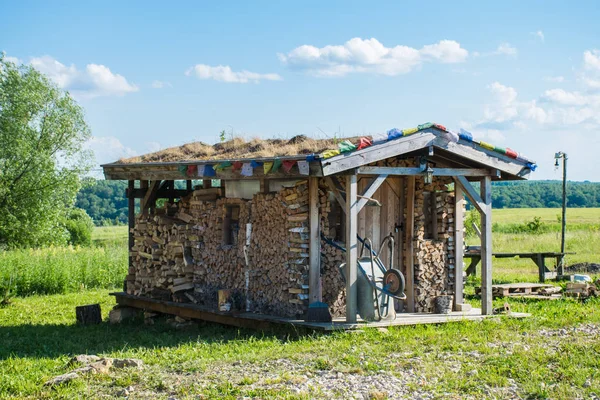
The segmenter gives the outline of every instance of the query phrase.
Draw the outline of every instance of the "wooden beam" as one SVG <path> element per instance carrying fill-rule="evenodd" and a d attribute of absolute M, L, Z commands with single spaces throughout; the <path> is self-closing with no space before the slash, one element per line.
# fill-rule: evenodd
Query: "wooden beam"
<path fill-rule="evenodd" d="M 145 195 L 141 202 L 140 209 L 140 214 L 146 214 L 148 208 L 152 206 L 156 198 L 156 194 L 158 190 L 161 181 L 157 180 L 153 180 L 147 190 Z"/>
<path fill-rule="evenodd" d="M 454 287 L 455 291 L 454 296 L 455 311 L 457 309 L 456 305 L 464 303 L 463 292 L 463 280 L 464 230 L 464 195 L 460 185 L 455 185 L 454 210 L 454 259 L 455 263 L 454 274 Z"/>
<path fill-rule="evenodd" d="M 404 258 L 404 242 L 405 220 L 404 213 L 405 209 L 406 189 L 406 178 L 402 177 L 399 180 L 399 202 L 398 206 L 399 210 L 397 210 L 398 217 L 397 221 L 399 226 L 396 237 L 396 247 L 395 251 L 397 251 L 398 255 L 397 259 L 398 261 L 396 268 L 402 271 L 404 267 L 405 263 Z M 396 225 L 394 231 L 396 230 Z"/>
<path fill-rule="evenodd" d="M 401 139 L 390 141 L 380 144 L 375 145 L 356 151 L 339 155 L 322 161 L 323 176 L 331 175 L 367 164 L 391 157 L 408 153 L 425 148 L 431 144 L 436 137 L 431 130 L 426 130 Z"/>
<path fill-rule="evenodd" d="M 525 164 L 520 162 L 505 155 L 491 150 L 486 149 L 474 143 L 461 140 L 457 143 L 451 142 L 439 137 L 434 140 L 434 146 L 448 151 L 464 158 L 470 159 L 488 167 L 497 169 L 511 175 L 526 178 L 531 171 Z"/>
<path fill-rule="evenodd" d="M 408 312 L 415 312 L 414 280 L 414 231 L 415 187 L 415 177 L 410 175 L 407 179 L 406 216 L 405 238 L 406 242 L 406 287 L 405 292 L 407 297 L 406 302 L 406 307 Z"/>
<path fill-rule="evenodd" d="M 492 300 L 492 211 L 491 182 L 491 177 L 485 177 L 481 182 L 481 196 L 486 207 L 486 212 L 481 212 L 481 229 L 482 233 L 481 242 L 481 287 L 482 315 L 490 315 L 493 313 Z"/>
<path fill-rule="evenodd" d="M 388 175 L 386 174 L 382 174 L 377 177 L 365 191 L 361 196 L 363 197 L 358 201 L 357 212 L 360 212 L 381 185 L 384 182 Z"/>
<path fill-rule="evenodd" d="M 339 189 L 331 177 L 327 176 L 329 177 L 325 177 L 325 181 L 330 190 L 334 195 L 334 196 L 340 205 L 344 213 L 346 213 L 346 207 L 345 196 L 341 193 Z"/>
<path fill-rule="evenodd" d="M 367 175 L 378 175 L 382 174 L 403 176 L 420 175 L 423 173 L 423 168 L 419 167 L 379 167 L 366 166 L 358 168 L 358 174 Z M 477 177 L 497 175 L 494 171 L 484 169 L 462 168 L 437 168 L 433 168 L 433 176 L 454 176 L 458 175 L 465 176 L 473 176 Z"/>
<path fill-rule="evenodd" d="M 318 177 L 309 177 L 309 202 L 310 224 L 310 232 L 309 255 L 310 260 L 309 269 L 309 304 L 322 301 L 320 265 L 321 256 L 320 252 L 321 248 L 319 208 Z"/>
<path fill-rule="evenodd" d="M 134 245 L 134 237 L 133 230 L 135 226 L 135 198 L 128 194 L 128 254 L 132 254 L 130 253 Z M 135 181 L 131 179 L 128 183 L 128 191 L 131 192 L 135 189 Z M 131 269 L 133 266 L 133 256 L 129 255 L 129 268 Z"/>
<path fill-rule="evenodd" d="M 177 198 L 183 197 L 192 192 L 185 189 L 178 189 L 158 188 L 156 195 L 156 199 L 165 198 L 172 198 L 170 197 Z M 140 199 L 144 198 L 147 192 L 147 189 L 134 189 L 130 192 L 128 188 L 127 190 L 128 194 L 127 197 L 140 198 Z"/>
<path fill-rule="evenodd" d="M 473 205 L 477 208 L 480 213 L 483 213 L 487 212 L 487 208 L 483 201 L 481 197 L 476 191 L 469 181 L 463 176 L 455 176 L 454 178 L 455 184 L 460 186 L 463 191 L 469 199 Z"/>
<path fill-rule="evenodd" d="M 265 179 L 261 179 L 260 182 L 260 188 L 258 189 L 261 191 L 259 192 L 264 194 L 269 193 L 269 181 Z"/>
<path fill-rule="evenodd" d="M 130 180 L 134 179 L 157 180 L 181 180 L 190 178 L 180 172 L 178 168 L 182 165 L 197 165 L 208 164 L 205 162 L 199 162 L 183 161 L 179 163 L 148 163 L 126 164 L 109 164 L 103 166 L 105 178 L 109 180 Z M 230 169 L 217 171 L 216 176 L 212 179 L 229 180 L 242 180 L 271 179 L 306 179 L 307 175 L 301 175 L 295 167 L 289 174 L 283 171 L 264 173 L 263 168 L 256 168 L 253 172 L 253 176 L 242 176 L 239 171 L 234 171 Z M 313 161 L 309 163 L 309 176 L 322 176 L 321 161 Z M 210 165 L 216 162 L 209 162 Z M 201 176 L 196 179 L 202 179 Z"/>
<path fill-rule="evenodd" d="M 357 234 L 358 213 L 357 210 L 357 175 L 347 175 L 346 178 L 346 323 L 355 323 L 357 320 L 357 259 L 358 255 Z"/>

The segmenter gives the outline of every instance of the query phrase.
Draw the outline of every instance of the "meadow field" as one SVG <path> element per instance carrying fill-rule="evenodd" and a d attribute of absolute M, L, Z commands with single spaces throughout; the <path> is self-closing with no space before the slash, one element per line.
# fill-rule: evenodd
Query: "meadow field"
<path fill-rule="evenodd" d="M 363 398 L 384 399 L 392 389 L 402 398 L 532 398 L 597 398 L 600 393 L 600 299 L 583 302 L 570 298 L 554 301 L 507 299 L 514 311 L 531 313 L 531 318 L 515 319 L 504 317 L 478 322 L 366 330 L 361 333 L 338 333 L 326 335 L 283 329 L 271 332 L 258 332 L 204 323 L 177 326 L 164 317 L 151 326 L 139 319 L 119 325 L 78 326 L 75 322 L 74 309 L 76 305 L 100 303 L 105 320 L 115 303 L 109 292 L 122 286 L 127 267 L 127 227 L 104 227 L 95 229 L 92 248 L 27 249 L 0 252 L 0 300 L 9 299 L 0 309 L 0 398 L 213 398 L 352 398 L 358 392 Z M 541 233 L 506 233 L 515 224 L 525 225 L 538 216 L 543 224 L 556 225 L 558 209 L 494 210 L 494 252 L 556 250 L 560 247 L 560 233 L 548 227 Z M 568 211 L 567 251 L 578 252 L 568 262 L 600 262 L 600 209 L 576 209 Z M 112 371 L 108 374 L 86 375 L 68 385 L 52 388 L 44 387 L 43 383 L 51 377 L 71 371 L 67 361 L 76 354 L 96 354 L 107 357 L 134 357 L 145 361 L 142 369 Z M 494 278 L 495 282 L 536 281 L 538 271 L 530 260 L 494 260 Z M 468 280 L 466 300 L 477 306 L 479 301 L 472 293 L 478 277 Z M 495 307 L 503 306 L 505 299 L 495 299 Z M 468 244 L 476 244 L 476 237 L 467 237 Z"/>

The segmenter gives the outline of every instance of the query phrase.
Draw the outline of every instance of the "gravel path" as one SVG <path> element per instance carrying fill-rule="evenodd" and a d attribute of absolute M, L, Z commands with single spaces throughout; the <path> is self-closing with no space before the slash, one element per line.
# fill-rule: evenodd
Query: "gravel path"
<path fill-rule="evenodd" d="M 396 353 L 378 361 L 386 369 L 376 370 L 363 364 L 374 361 L 361 355 L 361 367 L 355 370 L 338 370 L 341 366 L 324 364 L 320 370 L 317 360 L 308 358 L 298 361 L 279 359 L 256 363 L 239 362 L 211 364 L 207 370 L 200 372 L 166 372 L 158 366 L 145 366 L 144 375 L 158 377 L 164 384 L 159 392 L 149 389 L 149 385 L 142 384 L 119 391 L 114 388 L 110 396 L 127 397 L 131 399 L 163 397 L 175 400 L 184 397 L 177 394 L 182 387 L 213 388 L 230 384 L 244 394 L 258 389 L 290 392 L 295 395 L 313 399 L 417 399 L 450 398 L 473 399 L 482 397 L 460 395 L 440 392 L 436 375 L 429 372 L 428 377 L 418 368 L 426 361 L 418 357 L 410 358 L 410 354 Z M 435 365 L 439 365 L 439 377 L 443 376 L 444 371 L 468 378 L 478 376 L 477 366 L 485 360 L 485 355 L 478 352 L 449 351 L 427 356 L 431 366 L 431 357 L 435 358 Z M 569 340 L 597 339 L 600 335 L 600 325 L 583 324 L 579 326 L 559 329 L 544 329 L 532 334 L 522 335 L 530 339 L 540 336 L 547 340 L 549 351 L 559 351 L 560 343 Z M 520 399 L 524 397 L 517 383 L 509 378 L 506 387 L 490 387 L 482 385 L 481 389 L 485 398 Z M 521 341 L 508 341 L 499 343 L 488 343 L 490 347 L 498 348 L 498 354 L 509 355 L 516 348 L 529 347 Z"/>

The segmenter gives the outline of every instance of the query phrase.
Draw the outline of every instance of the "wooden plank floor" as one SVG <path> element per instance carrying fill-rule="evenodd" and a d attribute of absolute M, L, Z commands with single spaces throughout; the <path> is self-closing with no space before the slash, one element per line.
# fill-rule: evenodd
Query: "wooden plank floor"
<path fill-rule="evenodd" d="M 185 303 L 178 303 L 131 295 L 121 292 L 110 294 L 115 296 L 118 304 L 146 310 L 181 316 L 187 318 L 197 319 L 229 325 L 262 330 L 269 330 L 275 325 L 288 325 L 321 331 L 352 330 L 373 327 L 381 327 L 444 323 L 466 321 L 477 321 L 495 316 L 483 316 L 480 309 L 473 309 L 467 312 L 453 312 L 449 314 L 409 313 L 399 313 L 395 320 L 372 322 L 360 321 L 348 324 L 343 318 L 336 319 L 330 323 L 319 323 L 267 315 L 243 312 L 239 313 L 223 312 L 210 309 L 197 305 Z M 519 318 L 529 317 L 529 314 L 521 313 L 511 313 L 510 317 Z"/>

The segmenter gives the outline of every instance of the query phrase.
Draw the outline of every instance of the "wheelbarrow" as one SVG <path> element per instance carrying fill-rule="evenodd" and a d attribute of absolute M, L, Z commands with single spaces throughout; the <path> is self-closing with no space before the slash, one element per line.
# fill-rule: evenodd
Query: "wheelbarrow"
<path fill-rule="evenodd" d="M 393 268 L 394 250 L 394 239 L 392 233 L 383 239 L 380 249 L 388 248 L 389 252 L 390 267 L 386 268 L 381 259 L 380 254 L 376 253 L 369 238 L 363 239 L 359 236 L 357 237 L 362 246 L 357 263 L 358 272 L 357 281 L 357 309 L 361 319 L 369 321 L 379 321 L 383 319 L 395 319 L 396 315 L 394 307 L 394 300 L 403 300 L 407 298 L 404 293 L 405 281 L 403 274 L 397 269 Z M 326 242 L 345 252 L 345 248 L 324 237 Z M 342 276 L 346 281 L 346 264 L 342 263 L 339 267 Z"/>

